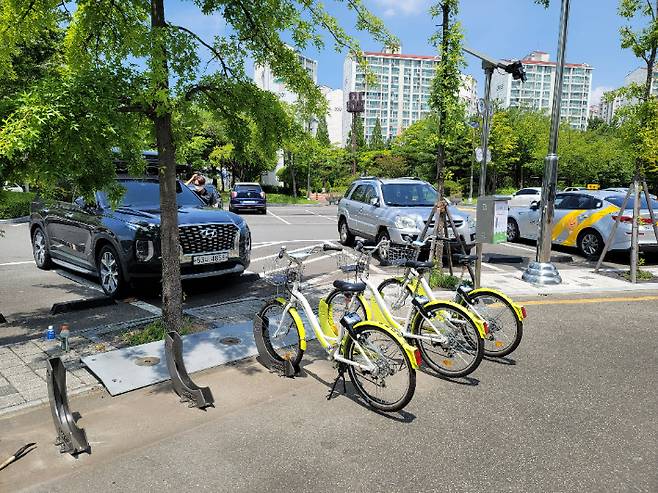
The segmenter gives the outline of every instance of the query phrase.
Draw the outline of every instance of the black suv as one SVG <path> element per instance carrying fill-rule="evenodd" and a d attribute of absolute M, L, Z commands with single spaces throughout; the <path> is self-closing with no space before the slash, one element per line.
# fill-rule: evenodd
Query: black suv
<path fill-rule="evenodd" d="M 117 181 L 126 190 L 117 208 L 111 208 L 107 195 L 103 192 L 95 192 L 95 203 L 87 203 L 80 197 L 70 203 L 55 201 L 47 203 L 40 200 L 33 202 L 30 220 L 30 230 L 35 261 L 39 268 L 48 269 L 53 263 L 72 270 L 97 276 L 106 295 L 115 297 L 132 281 L 142 278 L 157 278 L 161 276 L 159 188 L 158 178 L 122 178 Z M 181 272 L 183 279 L 206 277 L 227 274 L 241 274 L 250 263 L 251 237 L 247 224 L 240 216 L 214 208 L 207 207 L 197 195 L 182 183 L 177 182 L 178 220 L 181 250 L 180 255 Z"/>

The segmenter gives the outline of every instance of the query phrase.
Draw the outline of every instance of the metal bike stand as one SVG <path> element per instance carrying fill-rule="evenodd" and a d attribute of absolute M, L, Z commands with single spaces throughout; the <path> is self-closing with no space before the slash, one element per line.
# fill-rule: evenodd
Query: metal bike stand
<path fill-rule="evenodd" d="M 91 449 L 86 436 L 85 430 L 78 427 L 72 414 L 69 408 L 66 384 L 66 370 L 63 363 L 58 356 L 47 361 L 47 386 L 51 412 L 57 435 L 55 445 L 60 446 L 60 453 L 68 453 L 74 455 L 84 452 L 91 453 Z"/>
<path fill-rule="evenodd" d="M 265 323 L 269 325 L 269 321 L 266 316 L 264 318 L 257 314 L 254 319 L 253 330 L 254 338 L 261 363 L 269 370 L 283 376 L 290 378 L 294 378 L 300 371 L 300 367 L 289 360 L 279 361 L 272 357 L 266 347 L 263 335 L 263 328 Z"/>
<path fill-rule="evenodd" d="M 182 353 L 182 340 L 178 332 L 174 331 L 169 331 L 165 337 L 165 353 L 167 366 L 174 390 L 179 396 L 181 402 L 187 402 L 190 408 L 195 407 L 201 409 L 209 406 L 213 406 L 214 400 L 212 393 L 209 387 L 200 387 L 193 382 L 188 374 L 184 364 Z"/>

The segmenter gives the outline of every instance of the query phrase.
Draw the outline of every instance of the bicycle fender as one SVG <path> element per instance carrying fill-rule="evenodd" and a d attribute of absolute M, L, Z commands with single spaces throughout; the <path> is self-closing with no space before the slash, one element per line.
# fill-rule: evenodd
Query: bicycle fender
<path fill-rule="evenodd" d="M 461 305 L 451 301 L 433 300 L 423 305 L 423 310 L 428 311 L 441 306 L 448 306 L 461 313 L 475 325 L 482 339 L 486 337 L 486 332 L 484 328 L 484 322 L 475 316 L 468 310 Z M 414 325 L 417 321 L 418 317 L 421 317 L 420 313 L 417 313 L 413 321 Z"/>
<path fill-rule="evenodd" d="M 417 348 L 409 344 L 397 331 L 382 323 L 374 321 L 363 321 L 358 323 L 353 327 L 356 329 L 365 326 L 374 326 L 381 329 L 393 337 L 398 342 L 399 342 L 405 352 L 409 358 L 412 368 L 417 369 L 420 367 L 416 358 L 416 354 Z"/>
<path fill-rule="evenodd" d="M 296 308 L 290 306 L 289 312 L 295 323 L 299 334 L 300 340 L 300 349 L 305 351 L 307 347 L 306 337 L 304 325 L 298 312 Z M 283 298 L 276 298 L 275 300 L 285 307 L 287 305 L 287 301 Z"/>
<path fill-rule="evenodd" d="M 517 304 L 508 296 L 504 293 L 496 289 L 490 288 L 480 288 L 472 290 L 467 294 L 480 293 L 486 293 L 488 292 L 497 294 L 508 302 L 509 302 L 513 309 L 516 316 L 519 321 L 523 321 L 523 315 L 522 311 L 521 306 Z"/>

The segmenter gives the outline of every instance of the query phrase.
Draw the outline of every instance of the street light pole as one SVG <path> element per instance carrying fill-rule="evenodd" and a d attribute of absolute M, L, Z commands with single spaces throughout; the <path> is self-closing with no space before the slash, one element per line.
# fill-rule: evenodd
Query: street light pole
<path fill-rule="evenodd" d="M 551 118 L 550 136 L 548 153 L 545 159 L 545 164 L 541 197 L 541 221 L 537 246 L 536 261 L 529 264 L 522 277 L 527 282 L 540 285 L 553 285 L 562 283 L 560 275 L 556 266 L 551 263 L 552 239 L 552 234 L 554 215 L 554 206 L 557 184 L 558 160 L 558 141 L 565 56 L 570 0 L 562 0 L 558 46 L 558 52 Z"/>

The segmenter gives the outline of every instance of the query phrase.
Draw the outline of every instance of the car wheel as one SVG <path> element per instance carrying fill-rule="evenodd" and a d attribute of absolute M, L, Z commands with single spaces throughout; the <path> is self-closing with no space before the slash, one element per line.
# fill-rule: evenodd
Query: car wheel
<path fill-rule="evenodd" d="M 339 222 L 338 228 L 339 232 L 339 240 L 342 245 L 347 246 L 353 246 L 355 242 L 355 236 L 351 232 L 345 218 L 341 218 Z"/>
<path fill-rule="evenodd" d="M 267 215 L 267 210 L 268 209 L 264 208 L 261 210 L 261 214 L 265 215 L 266 213 Z"/>
<path fill-rule="evenodd" d="M 378 258 L 381 265 L 389 265 L 389 247 L 384 248 L 380 247 L 378 251 Z M 390 236 L 386 230 L 382 228 L 377 235 L 376 240 L 377 245 L 382 241 L 385 240 L 390 242 Z"/>
<path fill-rule="evenodd" d="M 102 288 L 106 295 L 110 297 L 115 298 L 119 296 L 123 290 L 125 284 L 119 258 L 114 248 L 110 245 L 106 245 L 100 251 L 97 262 L 100 282 Z"/>
<path fill-rule="evenodd" d="M 47 270 L 51 268 L 52 264 L 48 250 L 48 243 L 43 230 L 38 226 L 34 231 L 32 238 L 33 255 L 37 266 L 40 269 Z"/>
<path fill-rule="evenodd" d="M 520 238 L 520 234 L 518 225 L 515 219 L 508 218 L 507 227 L 507 242 L 517 242 Z"/>
<path fill-rule="evenodd" d="M 582 232 L 578 238 L 578 242 L 577 243 L 579 251 L 587 258 L 598 258 L 602 252 L 604 247 L 604 242 L 602 236 L 595 230 L 589 229 Z"/>

